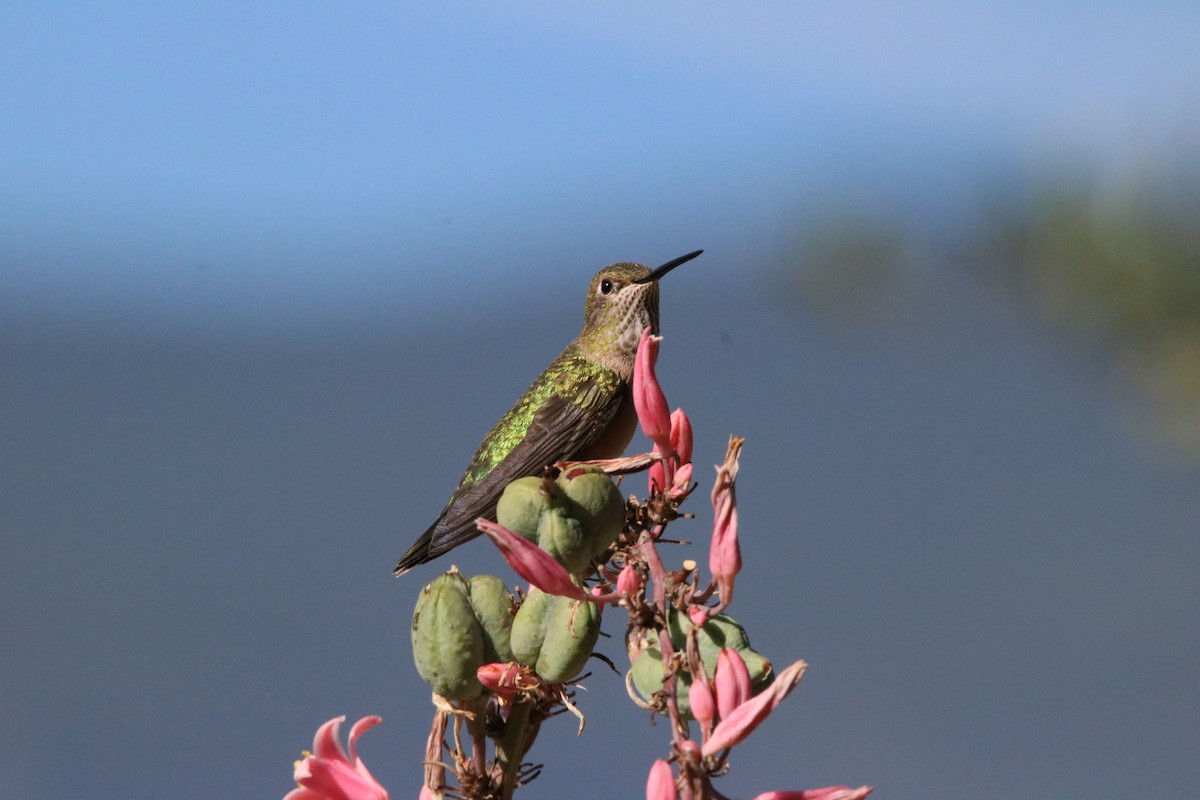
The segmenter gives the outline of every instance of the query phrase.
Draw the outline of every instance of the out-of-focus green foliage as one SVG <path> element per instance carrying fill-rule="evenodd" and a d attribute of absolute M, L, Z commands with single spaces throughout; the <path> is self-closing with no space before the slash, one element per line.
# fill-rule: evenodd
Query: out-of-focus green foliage
<path fill-rule="evenodd" d="M 805 225 L 797 238 L 790 263 L 782 276 L 784 295 L 803 304 L 806 310 L 857 324 L 875 320 L 893 310 L 903 293 L 902 285 L 909 277 L 908 243 L 904 230 L 871 214 L 846 212 L 831 215 Z"/>
<path fill-rule="evenodd" d="M 1152 436 L 1182 457 L 1200 461 L 1200 171 L 1154 172 L 1124 181 L 1058 176 L 1040 179 L 1034 186 L 991 191 L 993 202 L 963 227 L 962 236 L 951 243 L 928 222 L 912 218 L 900 225 L 880 212 L 840 213 L 801 225 L 781 273 L 781 294 L 800 303 L 805 313 L 815 312 L 860 327 L 873 327 L 882 321 L 914 312 L 928 298 L 940 269 L 959 270 L 971 278 L 979 278 L 979 268 L 995 276 L 1052 328 L 1083 338 L 1103 354 L 1125 396 L 1133 399 Z"/>
<path fill-rule="evenodd" d="M 1092 186 L 1072 180 L 1044 185 L 1005 212 L 985 220 L 980 247 L 992 263 L 1011 276 L 1013 284 L 1049 321 L 1093 336 L 1112 357 L 1121 383 L 1144 401 L 1153 434 L 1182 454 L 1200 459 L 1200 193 L 1195 188 L 1173 191 L 1160 186 Z"/>

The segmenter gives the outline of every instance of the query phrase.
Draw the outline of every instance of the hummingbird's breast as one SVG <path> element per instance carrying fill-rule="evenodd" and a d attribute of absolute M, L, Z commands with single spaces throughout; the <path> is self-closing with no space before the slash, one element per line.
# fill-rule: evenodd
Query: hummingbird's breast
<path fill-rule="evenodd" d="M 627 382 L 623 387 L 620 404 L 615 415 L 603 432 L 573 457 L 579 460 L 616 458 L 623 455 L 632 438 L 637 425 L 637 419 L 630 386 Z"/>

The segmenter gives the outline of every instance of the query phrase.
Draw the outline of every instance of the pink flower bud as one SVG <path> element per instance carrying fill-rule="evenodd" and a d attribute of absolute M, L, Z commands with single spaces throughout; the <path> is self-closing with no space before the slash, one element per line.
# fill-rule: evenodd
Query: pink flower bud
<path fill-rule="evenodd" d="M 756 796 L 753 800 L 863 800 L 873 791 L 873 787 L 861 786 L 855 789 L 843 786 L 834 786 L 800 791 L 778 791 L 763 793 Z"/>
<path fill-rule="evenodd" d="M 477 527 L 489 537 L 515 572 L 531 584 L 550 594 L 566 596 L 579 600 L 591 599 L 590 595 L 574 583 L 565 568 L 548 553 L 523 537 L 496 523 L 479 517 L 476 521 Z"/>
<path fill-rule="evenodd" d="M 716 689 L 718 713 L 722 719 L 726 718 L 740 705 L 752 697 L 752 685 L 747 666 L 737 651 L 725 646 L 718 654 L 717 663 L 714 680 Z"/>
<path fill-rule="evenodd" d="M 294 779 L 300 787 L 291 791 L 283 800 L 387 800 L 388 793 L 369 772 L 356 751 L 356 742 L 361 734 L 380 723 L 382 718 L 375 716 L 363 717 L 352 727 L 349 738 L 349 756 L 342 748 L 338 740 L 339 726 L 346 718 L 339 715 L 320 726 L 314 738 L 312 754 L 295 763 Z"/>
<path fill-rule="evenodd" d="M 427 785 L 423 784 L 420 792 L 418 800 L 434 800 L 434 795 L 432 791 Z"/>
<path fill-rule="evenodd" d="M 705 736 L 711 731 L 716 712 L 716 707 L 712 691 L 704 675 L 694 675 L 688 691 L 688 699 L 692 715 L 701 726 L 702 731 Z"/>
<path fill-rule="evenodd" d="M 702 748 L 702 753 L 706 756 L 714 755 L 722 750 L 735 746 L 748 737 L 800 681 L 807 666 L 804 661 L 797 661 L 778 674 L 772 684 L 760 694 L 742 703 L 719 722 Z"/>
<path fill-rule="evenodd" d="M 634 597 L 639 591 L 641 586 L 640 577 L 636 568 L 633 564 L 627 564 L 618 575 L 616 583 L 616 593 L 623 597 Z"/>
<path fill-rule="evenodd" d="M 678 455 L 681 464 L 691 463 L 693 446 L 693 432 L 690 420 L 682 409 L 678 408 L 673 412 L 671 417 L 672 427 L 671 433 L 673 446 Z"/>
<path fill-rule="evenodd" d="M 518 679 L 521 673 L 521 666 L 515 663 L 492 663 L 480 666 L 477 670 L 477 678 L 481 684 L 491 692 L 501 695 L 511 695 L 519 689 Z"/>
<path fill-rule="evenodd" d="M 648 777 L 646 794 L 647 800 L 677 800 L 678 796 L 674 776 L 670 766 L 665 760 L 657 759 L 652 766 Z"/>
<path fill-rule="evenodd" d="M 660 453 L 671 453 L 670 434 L 671 424 L 669 411 L 665 397 L 657 382 L 654 369 L 661 336 L 652 335 L 648 325 L 642 332 L 635 360 L 632 391 L 635 408 L 639 422 L 645 435 L 654 442 Z"/>
<path fill-rule="evenodd" d="M 672 472 L 661 461 L 651 465 L 649 472 L 649 488 L 651 492 L 668 490 L 674 494 L 680 493 L 690 484 L 692 475 L 691 463 L 693 443 L 692 427 L 684 411 L 680 408 L 675 410 L 670 416 L 670 445 L 677 457 L 673 462 L 675 466 L 673 479 L 668 482 L 667 477 Z M 655 452 L 664 453 L 656 443 Z"/>
<path fill-rule="evenodd" d="M 698 762 L 701 757 L 701 751 L 699 746 L 691 739 L 687 739 L 678 744 L 679 751 L 682 757 L 692 762 Z"/>
<path fill-rule="evenodd" d="M 689 619 L 695 626 L 699 627 L 704 625 L 708 618 L 708 610 L 706 607 L 697 605 L 689 605 L 687 612 Z"/>
<path fill-rule="evenodd" d="M 734 581 L 741 568 L 741 557 L 738 539 L 738 523 L 736 503 L 735 484 L 741 447 L 744 440 L 739 437 L 731 437 L 725 461 L 718 469 L 711 496 L 714 512 L 714 527 L 710 550 L 710 570 L 717 582 L 723 605 L 731 601 Z"/>

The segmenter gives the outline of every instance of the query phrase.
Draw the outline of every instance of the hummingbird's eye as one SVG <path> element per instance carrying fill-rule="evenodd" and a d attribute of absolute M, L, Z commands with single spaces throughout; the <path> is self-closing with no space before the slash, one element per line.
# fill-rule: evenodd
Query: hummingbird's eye
<path fill-rule="evenodd" d="M 603 279 L 601 282 L 599 287 L 601 294 L 606 295 L 610 294 L 614 290 L 614 285 L 612 279 Z"/>

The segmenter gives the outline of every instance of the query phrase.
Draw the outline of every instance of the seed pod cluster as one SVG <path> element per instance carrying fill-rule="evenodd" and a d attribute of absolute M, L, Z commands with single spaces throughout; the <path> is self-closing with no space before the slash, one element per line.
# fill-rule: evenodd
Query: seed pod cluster
<path fill-rule="evenodd" d="M 741 656 L 747 667 L 754 692 L 759 692 L 771 682 L 774 677 L 770 661 L 751 648 L 745 630 L 730 616 L 722 614 L 707 619 L 702 626 L 697 627 L 684 615 L 673 609 L 668 616 L 668 628 L 672 644 L 678 653 L 686 647 L 687 632 L 696 628 L 699 653 L 709 679 L 715 675 L 718 652 L 724 647 L 731 647 Z M 648 631 L 643 647 L 633 661 L 631 667 L 633 683 L 644 699 L 661 690 L 664 683 L 662 657 L 656 630 Z M 687 671 L 679 671 L 676 676 L 676 697 L 680 713 L 686 719 L 692 719 L 688 693 L 693 678 Z"/>
<path fill-rule="evenodd" d="M 548 552 L 571 573 L 581 572 L 617 539 L 624 522 L 624 500 L 608 476 L 600 468 L 576 465 L 555 480 L 539 477 L 525 477 L 509 483 L 499 501 L 496 518 L 500 524 L 532 541 Z"/>
<path fill-rule="evenodd" d="M 441 696 L 456 700 L 469 700 L 479 695 L 483 689 L 476 677 L 476 671 L 482 664 L 513 660 L 510 638 L 513 617 L 512 600 L 500 579 L 492 576 L 477 576 L 469 580 L 453 569 L 428 583 L 419 595 L 414 612 L 411 634 L 415 664 L 419 674 Z"/>
<path fill-rule="evenodd" d="M 600 633 L 600 609 L 597 604 L 549 594 L 534 587 L 514 614 L 512 598 L 498 577 L 483 575 L 468 579 L 453 569 L 430 582 L 419 595 L 413 617 L 412 640 L 414 659 L 419 674 L 437 694 L 452 700 L 472 700 L 484 691 L 475 674 L 483 664 L 515 662 L 531 667 L 547 682 L 562 682 L 579 675 L 591 654 Z"/>
<path fill-rule="evenodd" d="M 598 604 L 545 593 L 533 587 L 513 620 L 511 641 L 514 655 L 518 662 L 533 667 L 539 676 L 550 682 L 570 680 L 581 672 L 595 645 L 600 631 L 600 610 Z"/>

